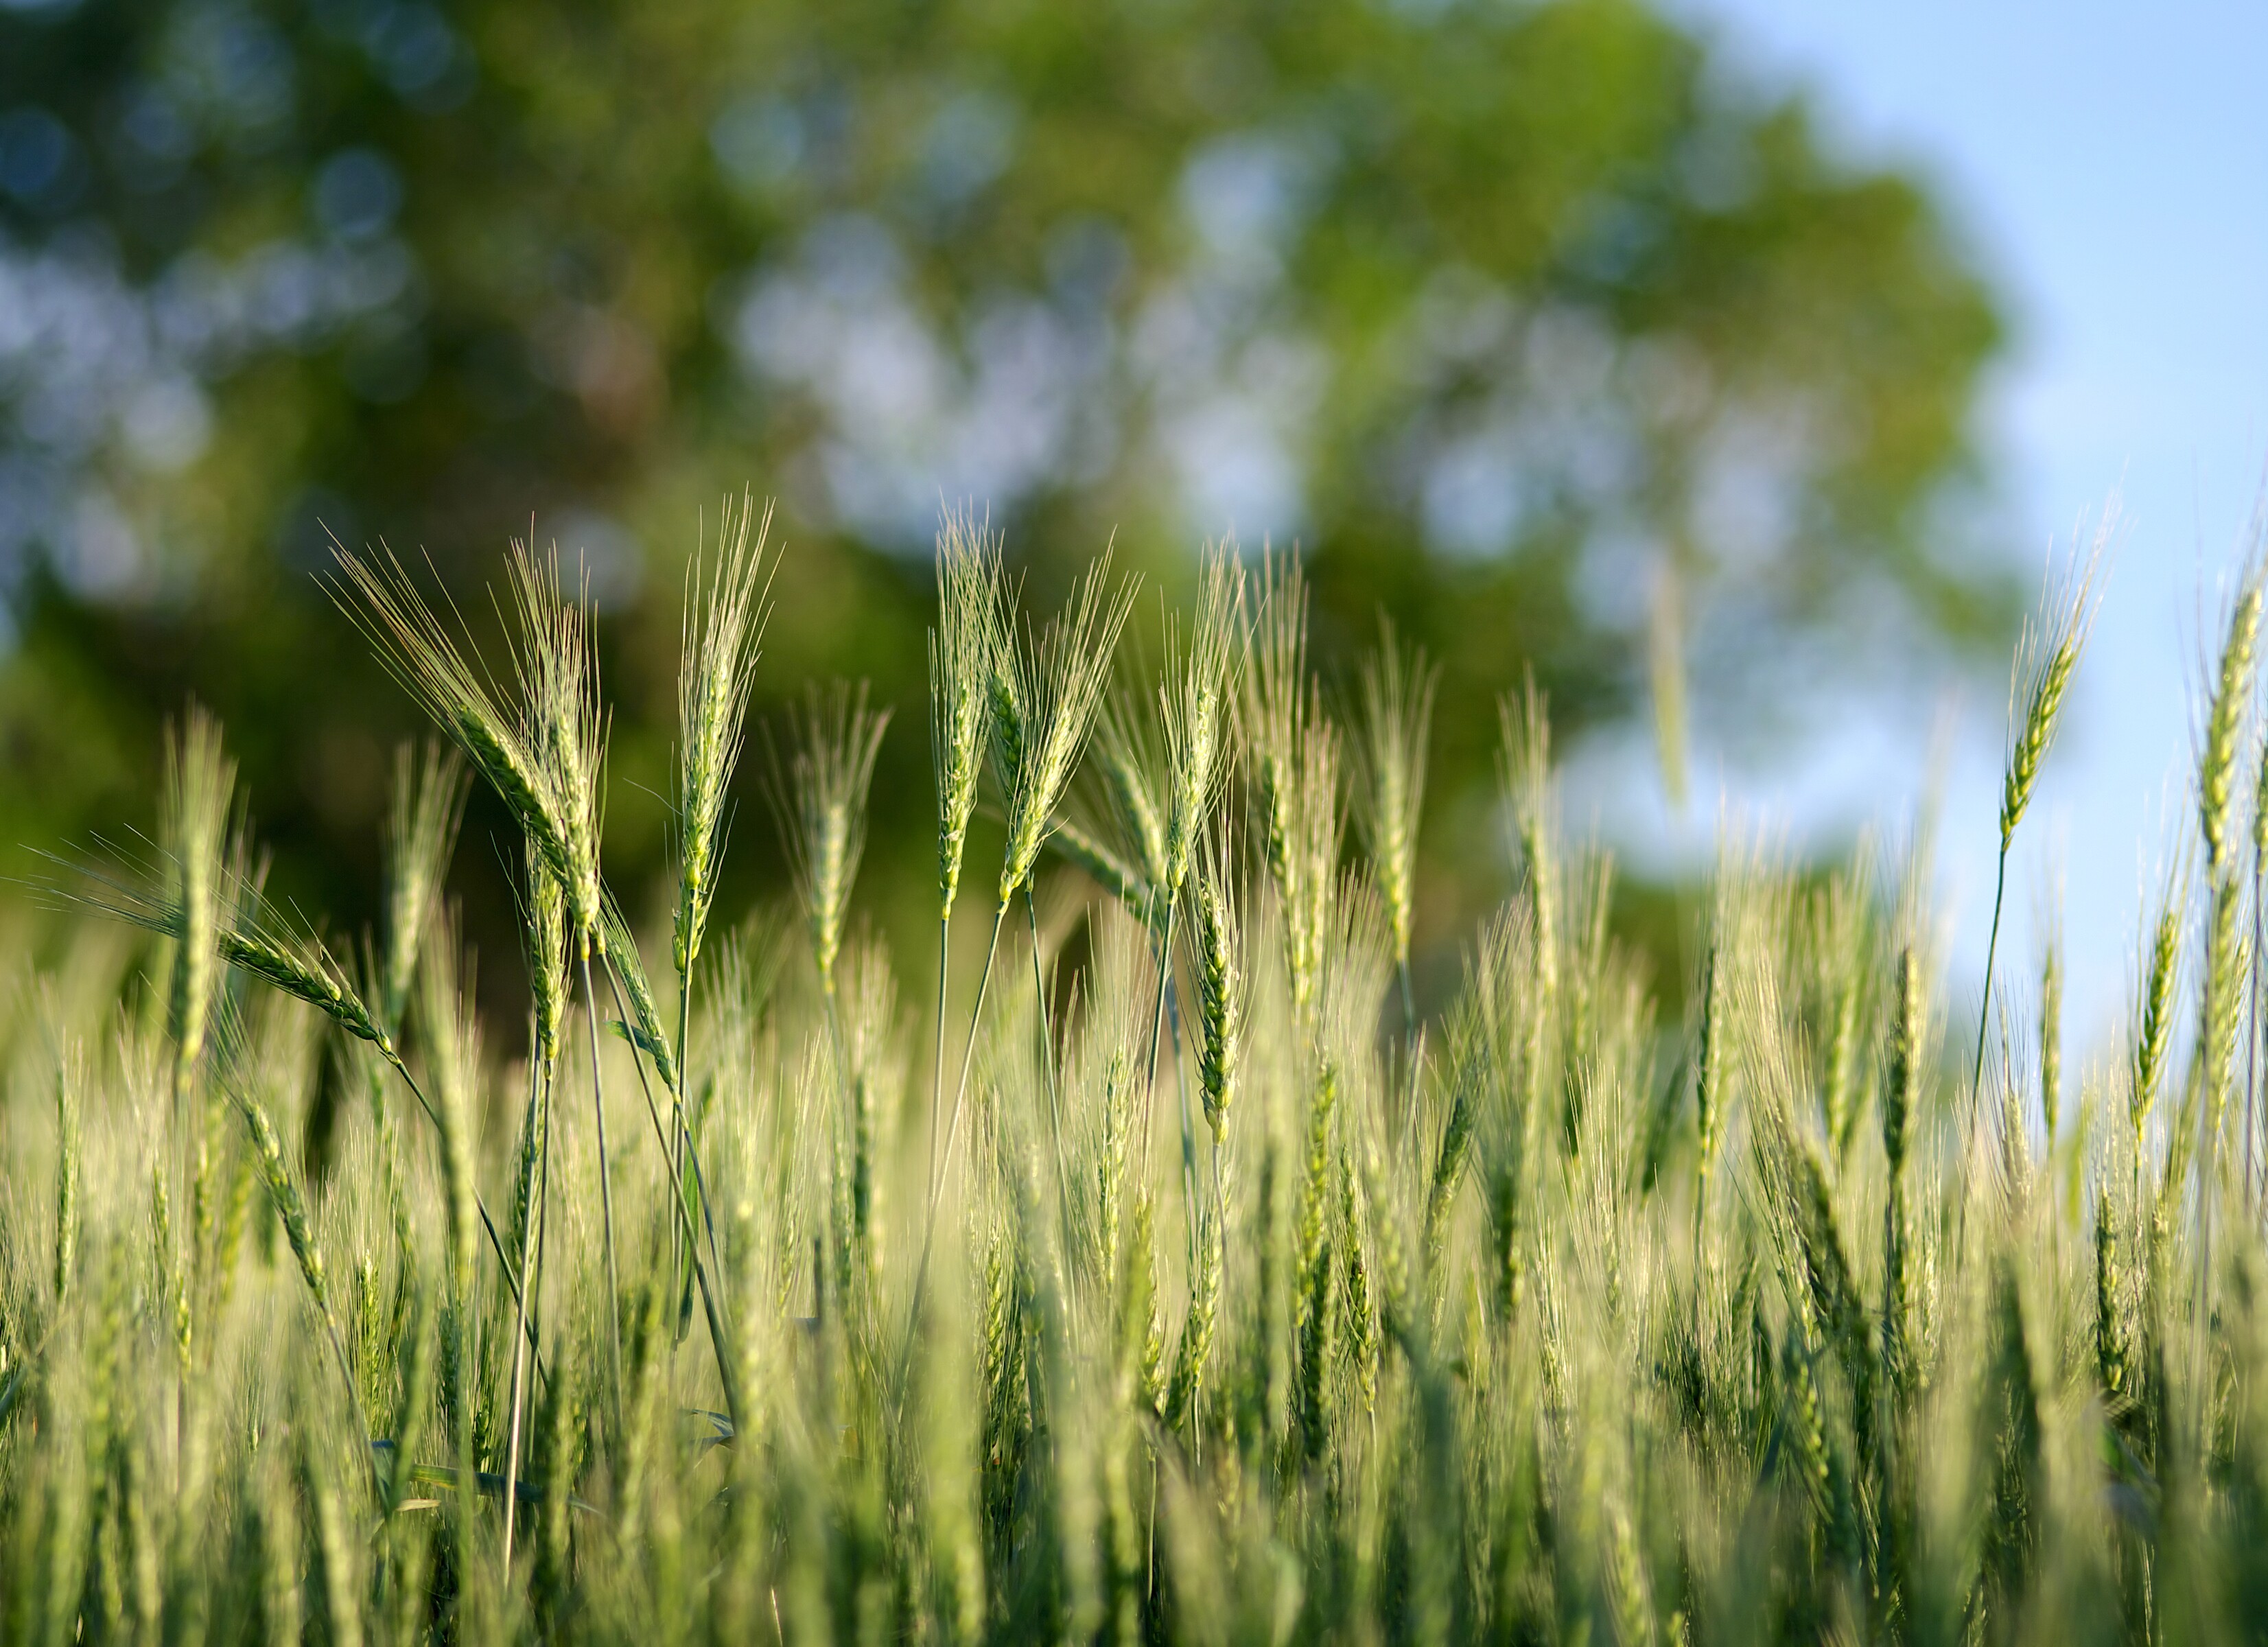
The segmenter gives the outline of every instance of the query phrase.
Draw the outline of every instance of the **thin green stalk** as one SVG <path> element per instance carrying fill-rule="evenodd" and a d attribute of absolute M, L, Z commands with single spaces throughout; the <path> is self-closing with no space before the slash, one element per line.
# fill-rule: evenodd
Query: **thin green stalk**
<path fill-rule="evenodd" d="M 605 1120 L 599 1031 L 599 1013 L 591 965 L 589 936 L 586 932 L 578 945 L 585 994 L 599 1165 L 605 1265 L 607 1273 L 609 1336 L 610 1409 L 616 1437 L 622 1435 L 621 1388 L 621 1341 L 619 1311 L 619 1285 Z"/>
<path fill-rule="evenodd" d="M 510 1582 L 514 1537 L 523 1406 L 529 1283 L 535 1250 L 538 1218 L 538 1175 L 541 1169 L 541 1158 L 548 1153 L 548 1114 L 539 1060 L 530 1048 L 528 1126 L 544 1129 L 533 1135 L 543 1140 L 530 1161 L 524 1195 L 531 1214 L 522 1219 L 520 1272 L 522 1283 L 516 1295 L 512 1363 L 510 1385 L 505 1502 L 501 1567 L 506 1584 Z"/>
<path fill-rule="evenodd" d="M 1158 948 L 1158 978 L 1148 1056 L 1147 1091 L 1153 1104 L 1167 996 L 1173 972 L 1173 940 L 1176 928 L 1177 898 L 1167 903 L 1163 935 Z M 1185 1196 L 1185 1226 L 1191 1273 L 1195 1273 L 1197 1235 L 1196 1225 L 1197 1190 L 1196 1187 L 1194 1135 L 1187 1101 L 1186 1085 L 1179 1079 L 1179 1037 L 1177 1026 L 1175 1039 L 1178 1107 L 1181 1134 L 1181 1151 Z"/>
<path fill-rule="evenodd" d="M 504 1278 L 516 1302 L 522 1294 L 521 1279 L 508 1258 L 499 1235 L 482 1196 L 475 1188 L 474 1195 L 475 1210 Z M 441 1124 L 438 1114 L 422 1090 L 404 1062 L 388 1048 L 380 1052 L 402 1081 L 437 1130 Z M 549 1381 L 541 1365 L 540 1345 L 531 1339 L 530 1345 L 535 1355 L 538 1379 Z"/>
<path fill-rule="evenodd" d="M 936 994 L 935 1033 L 928 1161 L 926 1182 L 933 1186 L 938 1172 L 942 1110 L 942 1079 L 946 1047 L 946 1016 L 949 960 L 950 911 L 939 922 L 939 966 Z"/>
<path fill-rule="evenodd" d="M 909 1371 L 913 1330 L 918 1322 L 933 1240 L 937 1212 L 945 1178 L 949 1175 L 954 1148 L 957 1139 L 958 1121 L 964 1103 L 991 970 L 996 958 L 999 937 L 1013 894 L 999 901 L 989 941 L 953 1107 L 948 1117 L 941 1163 L 930 1185 L 922 1246 L 909 1313 L 906 1357 Z"/>
<path fill-rule="evenodd" d="M 2261 1102 L 2257 1070 L 2260 1040 L 2261 952 L 2264 940 L 2263 893 L 2263 854 L 2256 849 L 2253 879 L 2253 944 L 2249 960 L 2247 1056 L 2244 1131 L 2243 1187 L 2248 1201 L 2256 1197 L 2255 1157 L 2257 1117 Z"/>
<path fill-rule="evenodd" d="M 1972 1134 L 1981 1099 L 1981 1076 L 1988 1029 L 1993 963 L 2004 901 L 2008 855 L 2007 835 L 2004 832 L 1996 879 L 1996 892 L 1987 952 L 1976 1054 L 1973 1065 L 1970 1122 Z"/>
<path fill-rule="evenodd" d="M 681 1089 L 690 1092 L 693 1080 L 687 1064 L 691 1004 L 691 965 L 679 972 L 680 994 L 676 1063 Z M 688 1122 L 681 1097 L 674 1093 L 670 1147 L 666 1153 L 674 1195 L 682 1195 L 685 1168 L 685 1150 Z M 671 1294 L 673 1312 L 682 1296 L 686 1255 L 673 1240 Z"/>
<path fill-rule="evenodd" d="M 1167 1014 L 1166 1033 L 1174 1053 L 1176 1102 L 1182 1120 L 1185 1196 L 1190 1195 L 1195 1187 L 1195 1137 L 1189 1103 L 1189 1086 L 1182 1023 L 1180 1016 L 1178 980 L 1168 979 L 1166 1000 Z M 1189 1218 L 1194 1226 L 1197 1215 L 1193 1207 Z M 1202 1243 L 1202 1229 L 1197 1231 Z"/>
<path fill-rule="evenodd" d="M 694 1243 L 698 1239 L 679 1179 L 672 1187 L 671 1202 L 678 1215 L 684 1243 L 692 1252 L 694 1277 L 702 1297 L 724 1397 L 737 1433 L 740 1423 L 742 1410 L 737 1378 L 733 1366 L 730 1342 L 707 1270 Z M 634 1054 L 633 1063 L 657 1140 L 666 1159 L 669 1145 L 642 1058 Z M 606 968 L 616 1009 L 625 1023 L 630 1021 L 629 1009 L 615 967 L 609 957 Z M 694 1158 L 696 1186 L 700 1180 L 697 1157 Z"/>
<path fill-rule="evenodd" d="M 1042 966 L 1040 942 L 1031 886 L 1027 883 L 1024 888 L 1031 945 L 1033 973 L 1038 1014 L 1038 1051 L 1048 1096 L 1051 1143 L 1057 1158 L 1058 1178 L 1062 1170 L 1062 1145 L 1060 1102 L 1054 1067 L 1054 1052 L 1049 999 Z"/>
<path fill-rule="evenodd" d="M 1414 995 L 1407 955 L 1397 957 L 1396 967 L 1403 1028 L 1403 1054 L 1406 1083 L 1405 1103 L 1410 1107 L 1406 1113 L 1414 1114 L 1419 1087 L 1419 1027 L 1414 1006 Z"/>

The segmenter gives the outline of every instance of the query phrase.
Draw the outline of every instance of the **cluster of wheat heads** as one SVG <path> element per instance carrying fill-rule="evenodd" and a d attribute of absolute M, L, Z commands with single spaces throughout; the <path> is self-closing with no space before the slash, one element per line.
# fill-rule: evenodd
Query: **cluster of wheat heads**
<path fill-rule="evenodd" d="M 2257 1635 L 2268 1611 L 2268 1259 L 2259 1220 L 2260 575 L 2248 561 L 2218 628 L 2198 745 L 2198 829 L 2145 924 L 2132 1026 L 2066 1064 L 2052 951 L 2032 1009 L 2000 992 L 1955 1022 L 1919 854 L 1869 849 L 1822 871 L 1731 839 L 1692 917 L 1694 966 L 1670 1011 L 1609 928 L 1613 865 L 1558 816 L 1547 706 L 1531 688 L 1505 698 L 1502 800 L 1510 895 L 1469 938 L 1454 999 L 1422 1022 L 1407 983 L 1432 673 L 1392 636 L 1347 683 L 1315 678 L 1298 564 L 1207 551 L 1195 611 L 1152 633 L 1103 563 L 1051 620 L 1027 620 L 992 536 L 964 518 L 940 534 L 932 687 L 939 945 L 932 1020 L 853 913 L 869 783 L 888 718 L 858 686 L 815 686 L 770 740 L 792 901 L 711 926 L 766 600 L 762 527 L 744 502 L 688 584 L 675 812 L 679 886 L 644 948 L 603 872 L 606 716 L 588 615 L 550 559 L 522 546 L 507 566 L 512 655 L 492 667 L 390 557 L 344 556 L 335 592 L 443 737 L 396 762 L 382 930 L 342 950 L 266 895 L 254 831 L 217 726 L 193 710 L 170 739 L 157 829 L 56 860 L 48 893 L 78 912 L 7 992 L 0 1021 L 0 1625 L 9 1640 L 1267 1641 L 2221 1640 Z M 481 1025 L 444 886 L 468 785 L 490 786 L 518 825 L 530 1021 Z M 2019 654 L 2003 846 L 2030 801 L 2091 611 L 2082 560 Z M 951 942 L 964 870 L 992 896 L 985 945 Z"/>

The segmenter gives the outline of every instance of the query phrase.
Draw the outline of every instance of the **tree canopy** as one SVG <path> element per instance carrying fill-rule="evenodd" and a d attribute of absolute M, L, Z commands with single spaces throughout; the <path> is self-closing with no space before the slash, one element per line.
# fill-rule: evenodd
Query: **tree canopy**
<path fill-rule="evenodd" d="M 1496 734 L 1491 697 L 1532 668 L 1565 737 L 1648 714 L 1653 675 L 1675 668 L 1727 725 L 1764 713 L 1791 657 L 1814 681 L 1849 681 L 1920 644 L 1970 652 L 2007 622 L 2006 566 L 1979 533 L 1972 414 L 2001 329 L 1993 298 L 1939 205 L 1914 179 L 1832 154 L 1798 96 L 1746 85 L 1690 32 L 1625 0 L 1219 0 L 1054 5 L 1012 0 L 417 4 L 415 0 L 16 0 L 0 14 L 0 835 L 40 842 L 126 812 L 161 718 L 194 691 L 229 721 L 286 881 L 364 851 L 403 712 L 317 584 L 331 538 L 424 554 L 475 620 L 508 536 L 556 540 L 600 601 L 618 724 L 609 845 L 624 883 L 659 859 L 680 570 L 725 491 L 778 497 L 777 681 L 819 669 L 872 676 L 880 702 L 918 697 L 931 539 L 942 505 L 985 511 L 1042 599 L 1114 534 L 1122 559 L 1178 586 L 1206 537 L 1302 547 L 1317 584 L 1324 658 L 1351 658 L 1384 613 L 1442 662 L 1433 882 L 1453 901 L 1484 883 L 1465 853 Z M 909 838 L 925 827 L 926 756 L 909 720 L 885 754 L 877 832 Z M 310 887 L 351 913 L 368 892 Z"/>

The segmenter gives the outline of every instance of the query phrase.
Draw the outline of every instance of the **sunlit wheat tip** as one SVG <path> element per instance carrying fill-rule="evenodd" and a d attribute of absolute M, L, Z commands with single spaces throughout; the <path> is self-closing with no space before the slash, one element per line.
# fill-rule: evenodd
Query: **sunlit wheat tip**
<path fill-rule="evenodd" d="M 398 1027 L 407 1002 L 427 921 L 446 873 L 465 804 L 469 776 L 462 761 L 441 745 L 428 743 L 421 753 L 406 742 L 396 750 L 387 841 L 387 915 L 380 1010 L 386 1023 Z"/>
<path fill-rule="evenodd" d="M 1164 840 L 1161 889 L 1167 901 L 1177 897 L 1226 769 L 1226 732 L 1235 671 L 1245 647 L 1244 581 L 1232 544 L 1209 545 L 1204 554 L 1198 606 L 1185 660 L 1176 656 L 1178 645 L 1169 637 L 1166 677 L 1160 686 L 1160 705 L 1172 786 Z"/>
<path fill-rule="evenodd" d="M 799 711 L 791 717 L 791 754 L 774 786 L 782 831 L 805 910 L 822 987 L 832 991 L 848 903 L 865 843 L 868 790 L 890 712 L 869 709 L 867 684 L 836 681 L 827 688 L 811 687 Z"/>
<path fill-rule="evenodd" d="M 939 620 L 929 637 L 932 752 L 939 811 L 937 853 L 941 918 L 948 918 L 959 887 L 967 832 L 976 802 L 978 782 L 994 700 L 992 667 L 1000 597 L 999 540 L 966 513 L 948 515 L 938 538 L 935 556 Z"/>
<path fill-rule="evenodd" d="M 1428 737 L 1438 675 L 1421 651 L 1403 651 L 1390 621 L 1381 619 L 1379 649 L 1365 662 L 1360 678 L 1359 728 L 1354 746 L 1357 772 L 1355 817 L 1366 847 L 1399 966 L 1408 966 L 1411 937 L 1417 841 L 1426 776 Z"/>
<path fill-rule="evenodd" d="M 525 939 L 534 1021 L 534 1050 L 546 1070 L 557 1064 L 570 994 L 569 951 L 563 891 L 544 859 L 531 843 L 525 860 Z"/>
<path fill-rule="evenodd" d="M 1134 596 L 1131 579 L 1111 587 L 1110 554 L 1107 549 L 1082 578 L 1067 606 L 1035 640 L 1001 636 L 995 664 L 995 745 L 1005 797 L 1008 840 L 998 894 L 1002 907 L 1027 882 L 1092 728 L 1109 680 L 1112 655 Z"/>
<path fill-rule="evenodd" d="M 2161 1087 L 2170 1048 L 2176 996 L 2182 955 L 2181 898 L 2170 889 L 2154 926 L 2147 954 L 2133 1060 L 2130 1111 L 2131 1123 L 2136 1137 L 2141 1136 Z"/>
<path fill-rule="evenodd" d="M 2208 873 L 2219 876 L 2228 850 L 2239 744 L 2252 698 L 2264 597 L 2263 578 L 2268 569 L 2257 561 L 2248 566 L 2230 607 L 2199 750 L 2198 768 L 2198 807 Z"/>
<path fill-rule="evenodd" d="M 2004 853 L 2028 806 L 2080 658 L 2098 609 L 2100 567 L 2115 515 L 2108 511 L 2089 551 L 2067 562 L 2059 574 L 2051 572 L 2038 609 L 2025 621 L 2012 674 L 2007 748 L 1999 822 Z"/>
<path fill-rule="evenodd" d="M 769 505 L 758 519 L 752 497 L 744 495 L 736 507 L 728 496 L 720 512 L 718 551 L 708 567 L 697 553 L 688 565 L 681 623 L 675 812 L 680 883 L 673 933 L 674 965 L 681 975 L 689 971 L 701 949 L 714 898 L 727 790 L 740 752 L 744 720 L 768 614 L 765 550 L 771 517 Z"/>
<path fill-rule="evenodd" d="M 587 939 L 600 938 L 601 884 L 599 858 L 603 828 L 603 776 L 610 718 L 601 702 L 596 652 L 587 604 L 580 589 L 571 597 L 562 582 L 557 548 L 540 555 L 524 542 L 514 541 L 507 569 L 519 636 L 513 652 L 528 732 L 556 820 L 562 852 L 561 880 L 577 933 Z"/>
<path fill-rule="evenodd" d="M 1196 880 L 1195 913 L 1201 1033 L 1198 1050 L 1200 1085 L 1204 1115 L 1217 1144 L 1221 1141 L 1237 1093 L 1243 1011 L 1236 908 L 1223 852 L 1209 851 L 1201 856 Z"/>
<path fill-rule="evenodd" d="M 491 675 L 475 662 L 438 618 L 397 559 L 388 551 L 369 560 L 337 547 L 340 577 L 328 585 L 334 600 L 364 634 L 381 665 L 408 695 L 458 746 L 565 884 L 572 879 L 564 823 L 545 767 L 517 709 L 506 706 Z"/>
<path fill-rule="evenodd" d="M 168 881 L 166 905 L 173 916 L 168 929 L 177 943 L 169 989 L 168 1029 L 175 1048 L 174 1085 L 176 1104 L 185 1102 L 188 1084 L 202 1051 L 211 1001 L 218 930 L 223 922 L 223 839 L 236 785 L 234 763 L 224 754 L 219 724 L 209 712 L 192 703 L 183 724 L 167 732 L 163 840 Z"/>

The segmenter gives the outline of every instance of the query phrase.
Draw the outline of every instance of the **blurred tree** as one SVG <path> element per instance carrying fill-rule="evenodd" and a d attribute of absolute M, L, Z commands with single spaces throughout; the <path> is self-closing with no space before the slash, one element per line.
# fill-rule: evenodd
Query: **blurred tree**
<path fill-rule="evenodd" d="M 987 507 L 1043 600 L 1115 531 L 1123 556 L 1175 587 L 1207 534 L 1308 546 L 1327 660 L 1366 643 L 1381 607 L 1444 662 L 1430 877 L 1437 911 L 1490 883 L 1473 843 L 1495 734 L 1491 697 L 1533 666 L 1567 737 L 1646 715 L 1650 658 L 1725 737 L 1771 722 L 1786 671 L 1845 684 L 1921 645 L 1962 653 L 2006 623 L 2002 560 L 1980 551 L 1970 421 L 1996 312 L 1940 212 L 1911 179 L 1837 163 L 1795 99 L 1743 87 L 1679 26 L 1622 0 L 1039 4 L 1006 0 L 526 4 L 523 0 L 4 0 L 0 25 L 0 841 L 36 841 L 144 814 L 158 724 L 192 690 L 225 716 L 287 886 L 353 919 L 367 910 L 385 746 L 410 723 L 317 584 L 329 534 L 426 552 L 471 613 L 515 523 L 579 560 L 602 607 L 619 720 L 609 851 L 626 887 L 659 871 L 680 567 L 726 489 L 777 494 L 782 559 L 765 689 L 824 670 L 871 674 L 884 702 L 917 699 L 929 540 L 941 501 Z M 878 845 L 928 827 L 920 717 L 902 716 L 886 757 Z M 463 879 L 492 945 L 510 942 L 494 875 Z M 882 849 L 874 875 L 919 874 L 919 853 Z M 759 874 L 766 857 L 751 814 L 736 862 Z"/>

